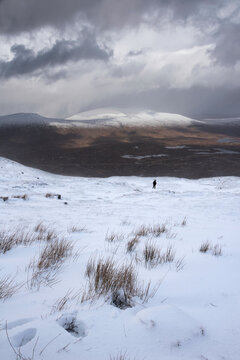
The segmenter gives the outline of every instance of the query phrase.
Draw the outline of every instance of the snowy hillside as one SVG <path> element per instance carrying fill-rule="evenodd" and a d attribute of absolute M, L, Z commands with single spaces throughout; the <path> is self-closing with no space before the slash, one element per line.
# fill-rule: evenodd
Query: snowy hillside
<path fill-rule="evenodd" d="M 68 177 L 53 175 L 0 158 L 0 306 L 0 359 L 9 360 L 19 359 L 66 360 L 103 360 L 107 359 L 166 360 L 220 359 L 235 360 L 240 359 L 240 307 L 239 259 L 240 255 L 240 178 L 235 177 L 189 180 L 164 177 L 157 179 L 157 189 L 152 189 L 152 178 L 114 177 L 105 179 Z"/>
<path fill-rule="evenodd" d="M 150 111 L 123 111 L 112 108 L 99 108 L 101 109 L 96 109 L 79 113 L 68 118 L 65 120 L 72 121 L 80 121 L 79 125 L 84 126 L 132 126 L 130 127 L 137 126 L 187 126 L 192 125 L 195 123 L 200 123 L 200 122 L 181 115 L 175 114 L 165 113 Z"/>

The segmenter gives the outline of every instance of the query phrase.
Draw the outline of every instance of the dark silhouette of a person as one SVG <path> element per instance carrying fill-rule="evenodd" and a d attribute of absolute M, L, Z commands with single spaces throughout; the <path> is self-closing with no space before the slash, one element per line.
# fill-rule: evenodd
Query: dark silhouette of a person
<path fill-rule="evenodd" d="M 153 182 L 153 189 L 155 189 L 157 184 L 156 178 Z"/>

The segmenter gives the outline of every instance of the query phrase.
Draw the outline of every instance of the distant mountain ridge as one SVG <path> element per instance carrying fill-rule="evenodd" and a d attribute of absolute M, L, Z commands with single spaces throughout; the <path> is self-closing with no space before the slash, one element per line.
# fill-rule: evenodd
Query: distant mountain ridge
<path fill-rule="evenodd" d="M 101 109 L 96 109 L 79 113 L 65 119 L 61 119 L 45 117 L 34 113 L 18 113 L 0 116 L 0 126 L 10 125 L 51 125 L 69 127 L 73 126 L 94 128 L 111 127 L 141 127 L 176 126 L 188 126 L 201 123 L 201 122 L 178 114 L 162 113 L 148 110 L 142 111 L 122 111 L 117 109 L 107 108 L 99 108 Z"/>
<path fill-rule="evenodd" d="M 0 116 L 0 126 L 4 126 L 9 125 L 9 126 L 24 125 L 44 125 L 49 124 L 57 120 L 45 117 L 35 113 L 14 113 L 16 114 L 4 115 Z"/>
<path fill-rule="evenodd" d="M 37 125 L 41 126 L 46 125 L 51 125 L 59 127 L 102 128 L 110 128 L 133 127 L 139 128 L 148 127 L 183 127 L 208 125 L 215 126 L 240 126 L 240 117 L 236 118 L 212 119 L 208 119 L 196 120 L 182 115 L 170 113 L 157 112 L 150 110 L 125 110 L 113 108 L 99 108 L 93 110 L 81 112 L 66 118 L 67 119 L 45 117 L 35 113 L 17 113 L 6 115 L 0 115 L 0 126 Z"/>

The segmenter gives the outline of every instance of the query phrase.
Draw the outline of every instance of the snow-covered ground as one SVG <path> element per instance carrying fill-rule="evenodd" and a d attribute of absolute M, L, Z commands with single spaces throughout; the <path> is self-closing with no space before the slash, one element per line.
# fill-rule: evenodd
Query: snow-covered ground
<path fill-rule="evenodd" d="M 6 199 L 0 199 L 0 242 L 15 231 L 15 238 L 26 239 L 0 255 L 0 297 L 2 280 L 9 275 L 18 286 L 12 297 L 0 300 L 0 360 L 15 360 L 20 351 L 20 359 L 98 360 L 115 359 L 157 360 L 162 359 L 236 360 L 240 358 L 240 283 L 239 279 L 240 261 L 240 178 L 230 177 L 193 180 L 170 178 L 157 178 L 157 189 L 152 189 L 152 179 L 136 177 L 114 177 L 106 179 L 63 177 L 28 168 L 0 157 L 0 195 Z M 137 296 L 130 300 L 132 307 L 121 309 L 114 305 L 110 292 L 106 295 L 84 301 L 83 296 L 88 289 L 88 279 L 86 275 L 86 266 L 89 260 L 110 259 L 119 271 L 125 264 L 131 264 L 137 276 L 137 286 L 144 289 L 151 280 L 149 301 Z M 72 254 L 55 267 L 45 269 L 33 279 L 39 255 L 42 249 L 57 239 L 47 240 L 55 235 L 73 244 Z M 171 245 L 173 258 L 161 263 L 145 263 L 143 255 L 146 244 L 161 250 L 162 256 Z M 128 243 L 135 238 L 136 242 L 131 251 L 127 251 Z M 205 253 L 198 250 L 206 241 L 209 248 Z M 25 200 L 18 197 L 25 194 L 29 197 Z M 157 229 L 163 230 L 159 236 Z M 62 196 L 59 200 L 54 194 Z"/>

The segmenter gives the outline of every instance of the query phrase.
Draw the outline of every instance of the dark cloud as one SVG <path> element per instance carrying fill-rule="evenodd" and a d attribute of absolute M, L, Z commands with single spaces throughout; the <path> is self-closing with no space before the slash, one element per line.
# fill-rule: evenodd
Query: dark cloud
<path fill-rule="evenodd" d="M 50 68 L 59 65 L 63 65 L 71 61 L 73 62 L 77 62 L 81 60 L 98 60 L 107 61 L 112 54 L 112 51 L 105 47 L 100 47 L 97 42 L 95 37 L 91 33 L 85 32 L 83 40 L 74 41 L 66 40 L 57 41 L 51 48 L 42 50 L 36 53 L 32 50 L 25 47 L 24 45 L 18 44 L 11 47 L 11 51 L 14 55 L 12 60 L 8 61 L 0 61 L 0 78 L 8 78 L 21 75 L 30 74 L 47 67 Z"/>
<path fill-rule="evenodd" d="M 127 56 L 132 57 L 134 57 L 142 55 L 146 53 L 146 49 L 140 49 L 142 50 L 134 51 L 129 51 L 127 55 Z"/>
<path fill-rule="evenodd" d="M 67 25 L 71 24 L 78 19 L 78 21 L 84 20 L 89 22 L 102 29 L 121 27 L 125 25 L 130 26 L 135 26 L 143 21 L 147 21 L 152 22 L 151 18 L 158 19 L 165 15 L 172 16 L 176 19 L 181 19 L 185 20 L 192 16 L 200 16 L 202 9 L 206 9 L 203 15 L 214 13 L 219 6 L 225 1 L 221 0 L 187 0 L 120 0 L 50 0 L 30 0 L 2 0 L 0 3 L 0 29 L 1 33 L 15 33 L 33 30 L 46 26 L 52 26 L 58 28 L 62 28 Z"/>
<path fill-rule="evenodd" d="M 236 64 L 236 62 L 240 61 L 240 41 L 239 43 L 240 35 L 240 23 L 224 23 L 220 28 L 216 34 L 215 33 L 216 44 L 215 48 L 211 51 L 211 55 L 220 63 L 223 65 L 231 66 Z"/>

